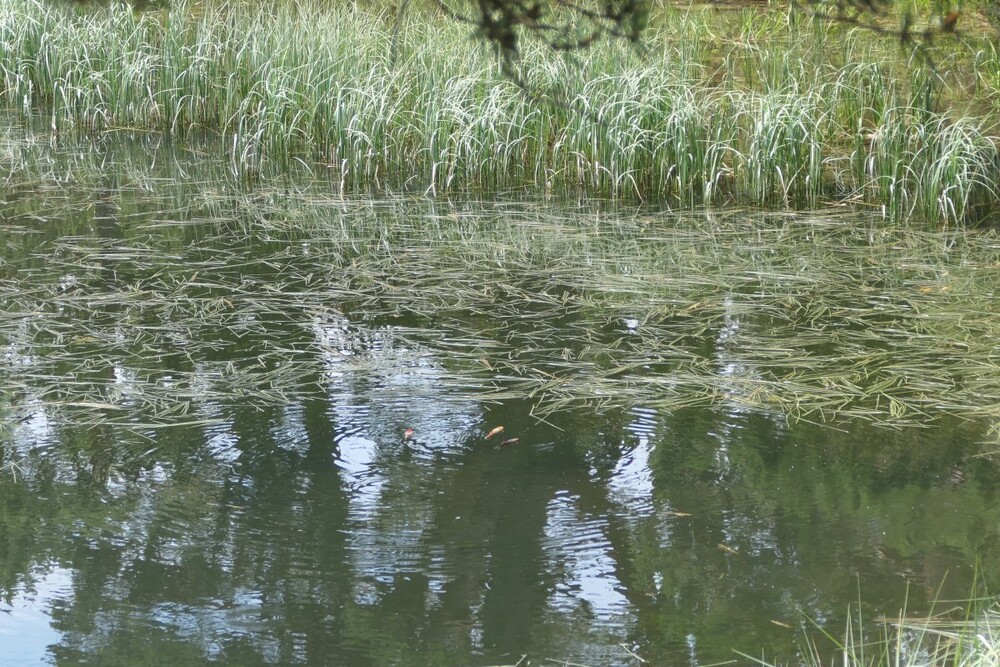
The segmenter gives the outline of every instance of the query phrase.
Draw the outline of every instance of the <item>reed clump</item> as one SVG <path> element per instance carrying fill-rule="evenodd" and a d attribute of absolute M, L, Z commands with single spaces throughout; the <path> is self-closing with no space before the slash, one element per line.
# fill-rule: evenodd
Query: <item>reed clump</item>
<path fill-rule="evenodd" d="M 830 201 L 875 204 L 890 218 L 950 222 L 980 219 L 997 202 L 1000 165 L 988 118 L 944 113 L 939 74 L 927 65 L 902 62 L 896 44 L 878 44 L 867 35 L 792 24 L 783 13 L 743 13 L 722 22 L 710 13 L 667 11 L 649 32 L 646 52 L 609 42 L 567 59 L 530 45 L 523 50 L 520 74 L 528 94 L 502 73 L 495 57 L 460 24 L 419 6 L 398 23 L 395 15 L 347 5 L 333 10 L 310 1 L 269 5 L 177 3 L 160 11 L 135 12 L 119 4 L 90 9 L 49 4 L 43 0 L 9 0 L 0 11 L 0 102 L 30 120 L 42 115 L 53 133 L 159 133 L 181 140 L 210 133 L 222 136 L 234 173 L 253 176 L 281 173 L 302 165 L 338 180 L 342 188 L 444 191 L 465 188 L 493 190 L 527 186 L 544 191 L 581 191 L 588 195 L 645 198 L 685 207 L 712 203 L 808 208 Z M 997 65 L 985 55 L 975 66 L 986 72 Z"/>

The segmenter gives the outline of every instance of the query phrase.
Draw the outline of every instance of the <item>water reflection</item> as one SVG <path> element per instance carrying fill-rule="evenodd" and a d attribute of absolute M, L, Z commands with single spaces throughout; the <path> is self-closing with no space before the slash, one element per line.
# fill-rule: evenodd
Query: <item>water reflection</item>
<path fill-rule="evenodd" d="M 650 459 L 655 449 L 657 418 L 657 411 L 638 408 L 631 409 L 633 420 L 627 424 L 626 439 L 621 443 L 622 451 L 608 482 L 610 498 L 619 512 L 641 518 L 648 518 L 656 509 L 653 503 L 653 473 L 650 467 Z"/>
<path fill-rule="evenodd" d="M 51 625 L 50 616 L 73 596 L 72 571 L 49 564 L 39 564 L 30 574 L 24 583 L 11 590 L 4 591 L 5 602 L 1 608 L 6 617 L 0 625 L 0 643 L 4 648 L 4 660 L 12 664 L 26 665 L 43 664 L 48 656 L 49 647 L 58 643 L 63 638 Z"/>
<path fill-rule="evenodd" d="M 706 233 L 497 207 L 486 214 L 466 204 L 298 200 L 265 192 L 216 195 L 204 183 L 175 201 L 102 180 L 92 190 L 60 192 L 60 205 L 20 198 L 1 226 L 6 324 L 0 324 L 0 400 L 12 416 L 0 442 L 0 641 L 13 664 L 88 662 L 94 664 L 509 664 L 526 655 L 589 664 L 704 665 L 732 658 L 731 649 L 788 656 L 806 616 L 837 633 L 847 604 L 862 596 L 866 617 L 966 595 L 977 558 L 988 584 L 1000 584 L 1000 516 L 995 459 L 981 454 L 991 424 L 928 409 L 923 430 L 876 428 L 887 412 L 864 401 L 860 378 L 840 371 L 823 350 L 872 355 L 871 376 L 889 373 L 885 402 L 934 393 L 900 361 L 919 348 L 905 335 L 892 350 L 835 336 L 847 328 L 942 326 L 933 360 L 970 406 L 991 369 L 951 348 L 990 345 L 991 337 L 947 337 L 948 309 L 911 321 L 867 309 L 871 263 L 883 250 L 857 240 L 857 252 L 830 268 L 816 234 L 846 254 L 853 237 L 836 224 L 811 226 L 806 235 L 760 220 L 757 235 L 795 246 L 766 276 L 737 261 L 754 248 L 705 246 Z M 817 391 L 817 376 L 800 385 L 802 368 L 812 362 L 829 374 L 818 390 L 850 381 L 859 393 L 836 393 L 836 428 L 791 421 L 771 403 Z M 817 278 L 793 267 L 805 267 L 858 288 L 812 298 Z M 893 259 L 903 274 L 923 256 L 918 248 Z M 886 268 L 879 284 L 906 283 Z M 41 212 L 53 218 L 47 227 L 31 227 Z"/>
<path fill-rule="evenodd" d="M 584 515 L 578 506 L 579 498 L 560 491 L 550 502 L 546 512 L 548 516 L 544 532 L 543 548 L 548 557 L 551 574 L 558 582 L 549 603 L 553 609 L 570 615 L 576 611 L 596 625 L 610 625 L 622 631 L 627 627 L 628 600 L 623 594 L 624 585 L 617 578 L 615 561 L 612 554 L 613 546 L 606 536 L 608 522 L 602 517 Z"/>
<path fill-rule="evenodd" d="M 226 422 L 156 431 L 158 451 L 182 454 L 133 478 L 110 475 L 104 486 L 81 487 L 36 470 L 26 483 L 4 479 L 4 532 L 20 550 L 8 551 L 3 568 L 18 580 L 46 586 L 45 563 L 60 563 L 60 599 L 39 598 L 28 615 L 23 583 L 7 587 L 9 617 L 37 624 L 40 608 L 51 616 L 43 625 L 59 634 L 48 654 L 53 660 L 111 660 L 134 655 L 135 643 L 153 637 L 149 659 L 238 660 L 247 664 L 308 662 L 318 655 L 353 664 L 420 664 L 456 655 L 496 662 L 520 651 L 596 664 L 628 664 L 622 645 L 668 664 L 701 664 L 728 657 L 730 647 L 789 647 L 790 634 L 769 620 L 796 625 L 803 613 L 836 627 L 859 586 L 885 612 L 900 604 L 910 581 L 910 607 L 926 605 L 947 573 L 946 596 L 964 595 L 974 558 L 996 556 L 995 469 L 966 455 L 978 434 L 967 425 L 916 437 L 859 427 L 845 435 L 804 425 L 786 428 L 761 415 L 692 410 L 661 416 L 647 409 L 599 417 L 569 413 L 548 426 L 529 417 L 529 404 L 476 405 L 444 396 L 435 401 L 376 404 L 381 390 L 362 383 L 268 412 L 221 405 Z M 502 450 L 482 438 L 488 426 L 501 421 L 523 441 Z M 403 440 L 402 424 L 413 424 L 416 437 Z M 728 451 L 728 464 L 719 468 L 719 449 Z"/>
<path fill-rule="evenodd" d="M 788 647 L 793 634 L 769 621 L 798 625 L 802 613 L 836 626 L 858 589 L 880 609 L 891 612 L 909 591 L 911 609 L 926 606 L 947 574 L 945 596 L 965 594 L 973 559 L 999 555 L 993 468 L 964 455 L 974 433 L 960 428 L 921 436 L 937 442 L 902 461 L 891 462 L 877 442 L 903 437 L 859 427 L 846 436 L 805 425 L 779 428 L 760 416 L 693 410 L 662 416 L 641 409 L 609 419 L 569 414 L 547 426 L 529 417 L 527 404 L 478 405 L 445 399 L 418 406 L 391 403 L 376 409 L 361 385 L 349 394 L 341 385 L 324 397 L 266 413 L 227 406 L 228 426 L 209 425 L 197 436 L 204 445 L 114 488 L 83 487 L 37 473 L 24 483 L 3 479 L 6 544 L 4 564 L 7 618 L 38 626 L 40 611 L 50 615 L 34 632 L 50 634 L 49 660 L 134 659 L 135 643 L 151 638 L 149 659 L 238 660 L 245 664 L 304 663 L 321 656 L 352 664 L 421 664 L 453 656 L 494 661 L 525 652 L 594 664 L 629 664 L 621 645 L 667 664 L 699 664 L 727 657 L 731 648 Z M 482 436 L 501 415 L 508 431 L 523 434 L 520 444 L 500 450 Z M 160 449 L 191 438 L 198 426 L 158 431 Z M 602 440 L 582 448 L 574 433 L 598 432 Z M 28 604 L 28 587 L 57 590 Z M 720 477 L 718 449 L 727 447 L 730 462 Z M 403 440 L 400 424 L 415 424 L 416 439 Z"/>

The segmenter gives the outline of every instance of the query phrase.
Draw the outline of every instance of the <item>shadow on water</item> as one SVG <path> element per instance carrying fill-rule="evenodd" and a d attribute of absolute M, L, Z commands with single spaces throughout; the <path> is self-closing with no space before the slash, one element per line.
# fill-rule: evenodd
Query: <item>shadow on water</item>
<path fill-rule="evenodd" d="M 551 658 L 585 664 L 706 665 L 733 658 L 732 649 L 792 656 L 805 618 L 838 632 L 848 604 L 862 598 L 866 617 L 967 596 L 977 558 L 987 585 L 1000 584 L 1000 519 L 997 501 L 993 303 L 988 298 L 996 245 L 988 238 L 883 232 L 862 219 L 707 214 L 686 218 L 549 204 L 339 200 L 310 185 L 244 192 L 194 162 L 158 161 L 148 171 L 113 153 L 96 165 L 74 165 L 77 181 L 35 171 L 39 160 L 14 163 L 0 219 L 1 403 L 9 416 L 0 443 L 0 642 L 10 663 L 177 664 L 492 664 Z"/>

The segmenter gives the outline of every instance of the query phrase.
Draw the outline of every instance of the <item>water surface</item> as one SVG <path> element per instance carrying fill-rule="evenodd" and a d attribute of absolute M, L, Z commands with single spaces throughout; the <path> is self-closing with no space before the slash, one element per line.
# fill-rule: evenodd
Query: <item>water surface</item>
<path fill-rule="evenodd" d="M 0 402 L 6 414 L 0 449 L 0 639 L 6 664 L 210 664 L 484 665 L 564 661 L 593 665 L 707 665 L 747 653 L 791 660 L 808 618 L 836 635 L 859 599 L 864 619 L 968 596 L 976 562 L 986 583 L 999 581 L 1000 513 L 997 501 L 995 239 L 987 233 L 882 229 L 880 220 L 836 212 L 790 215 L 737 211 L 688 214 L 573 202 L 344 196 L 323 182 L 234 183 L 221 166 L 181 150 L 107 144 L 70 152 L 9 132 L 4 153 L 9 185 L 0 208 Z"/>

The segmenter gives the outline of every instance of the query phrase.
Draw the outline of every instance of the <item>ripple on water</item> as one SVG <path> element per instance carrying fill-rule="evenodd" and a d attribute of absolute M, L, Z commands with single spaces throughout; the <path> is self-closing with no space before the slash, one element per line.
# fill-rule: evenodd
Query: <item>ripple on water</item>
<path fill-rule="evenodd" d="M 609 497 L 615 504 L 618 511 L 630 518 L 639 519 L 653 516 L 655 509 L 653 499 L 654 495 L 653 472 L 650 466 L 650 460 L 655 447 L 655 434 L 659 421 L 657 411 L 641 408 L 635 408 L 630 411 L 631 419 L 626 426 L 627 430 L 635 439 L 629 438 L 623 444 L 624 450 L 618 459 L 608 481 Z"/>
<path fill-rule="evenodd" d="M 650 517 L 654 511 L 653 497 L 654 493 L 653 476 L 650 466 L 650 456 L 654 447 L 648 440 L 642 439 L 639 443 L 624 453 L 618 461 L 608 482 L 610 496 L 622 513 L 638 518 Z"/>
<path fill-rule="evenodd" d="M 8 439 L 14 449 L 20 457 L 37 456 L 47 456 L 51 450 L 55 449 L 59 442 L 59 438 L 55 425 L 57 420 L 50 415 L 50 410 L 42 400 L 31 400 L 19 411 L 23 415 L 19 421 L 15 422 L 8 432 Z"/>
<path fill-rule="evenodd" d="M 9 601 L 0 602 L 0 644 L 3 648 L 3 664 L 20 665 L 35 665 L 47 663 L 48 647 L 60 643 L 62 634 L 53 628 L 50 617 L 53 609 L 63 605 L 73 598 L 73 570 L 54 566 L 38 566 L 33 574 L 30 588 L 16 587 Z"/>
<path fill-rule="evenodd" d="M 452 446 L 447 438 L 416 437 L 404 441 L 402 431 L 387 430 L 385 419 L 372 419 L 372 410 L 367 407 L 359 409 L 343 406 L 335 409 L 339 416 L 334 463 L 341 472 L 348 490 L 347 547 L 354 571 L 365 575 L 365 579 L 354 591 L 359 605 L 378 598 L 378 585 L 392 587 L 398 575 L 420 572 L 426 551 L 423 536 L 433 521 L 434 508 L 432 491 L 441 472 L 433 464 L 440 449 Z M 392 499 L 407 499 L 404 507 Z M 422 426 L 420 432 L 427 428 L 430 434 L 435 432 L 430 426 Z M 426 418 L 423 422 L 402 422 L 421 424 L 433 423 Z"/>
<path fill-rule="evenodd" d="M 543 544 L 549 570 L 557 583 L 548 602 L 551 609 L 562 612 L 581 611 L 592 617 L 596 625 L 621 626 L 623 617 L 629 613 L 629 602 L 622 592 L 625 588 L 617 576 L 617 568 L 611 554 L 613 547 L 607 535 L 608 524 L 606 518 L 590 516 L 581 511 L 578 496 L 560 491 L 548 504 Z"/>
<path fill-rule="evenodd" d="M 238 437 L 229 430 L 230 424 L 219 424 L 211 426 L 207 435 L 204 450 L 206 454 L 219 463 L 234 464 L 239 460 L 241 454 Z"/>

